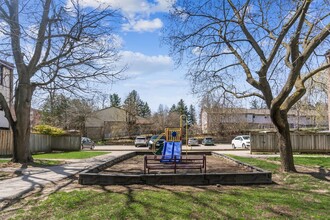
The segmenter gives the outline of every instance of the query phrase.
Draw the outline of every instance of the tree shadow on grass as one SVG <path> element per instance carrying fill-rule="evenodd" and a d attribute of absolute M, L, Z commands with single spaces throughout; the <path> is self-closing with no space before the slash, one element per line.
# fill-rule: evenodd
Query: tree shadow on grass
<path fill-rule="evenodd" d="M 190 210 L 185 210 L 182 206 L 185 201 L 189 201 L 189 203 L 197 205 L 207 212 L 210 212 L 217 216 L 220 216 L 225 219 L 235 219 L 235 217 L 230 215 L 230 213 L 226 213 L 224 210 L 220 209 L 218 205 L 207 200 L 199 198 L 201 192 L 216 192 L 221 198 L 221 192 L 217 190 L 211 190 L 207 187 L 191 186 L 181 186 L 159 185 L 131 185 L 119 186 L 121 190 L 113 190 L 112 186 L 102 186 L 101 189 L 108 193 L 116 193 L 124 195 L 126 199 L 125 202 L 125 213 L 128 209 L 131 214 L 134 213 L 134 218 L 139 219 L 146 217 L 136 212 L 136 206 L 139 205 L 151 215 L 157 213 L 162 213 L 162 218 L 169 219 L 180 216 L 185 219 L 194 218 L 192 219 L 199 218 L 203 215 L 209 215 L 205 213 L 203 214 L 193 208 L 187 208 Z M 146 192 L 150 192 L 150 197 L 147 199 L 137 197 L 137 195 L 142 196 Z M 232 204 L 227 201 L 221 201 L 219 205 L 228 207 Z M 168 198 L 175 199 L 169 202 Z M 141 195 L 136 192 L 138 191 L 142 192 Z M 161 216 L 154 216 L 155 218 L 159 218 Z M 153 192 L 158 192 L 158 194 L 153 194 Z M 176 203 L 177 203 L 182 205 L 173 205 Z M 172 197 L 168 194 L 174 195 Z"/>
<path fill-rule="evenodd" d="M 318 169 L 318 172 L 297 172 L 301 174 L 306 174 L 310 175 L 315 178 L 323 181 L 330 182 L 330 171 L 325 168 L 322 166 L 321 165 Z"/>
<path fill-rule="evenodd" d="M 38 201 L 48 196 L 57 192 L 71 184 L 75 181 L 77 181 L 78 177 L 76 176 L 72 176 L 65 178 L 55 183 L 54 182 L 50 183 L 53 184 L 53 187 L 49 187 L 46 185 L 42 185 L 38 183 L 34 182 L 34 184 L 31 180 L 32 187 L 29 189 L 25 191 L 21 192 L 20 196 L 16 197 L 12 199 L 8 199 L 2 200 L 0 206 L 0 210 L 3 214 L 15 212 L 15 211 L 24 209 L 28 203 L 29 203 L 34 200 L 34 201 Z"/>

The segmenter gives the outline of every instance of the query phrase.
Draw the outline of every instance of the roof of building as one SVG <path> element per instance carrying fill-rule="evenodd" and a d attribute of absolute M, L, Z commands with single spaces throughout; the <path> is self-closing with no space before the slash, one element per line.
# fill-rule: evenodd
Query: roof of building
<path fill-rule="evenodd" d="M 14 64 L 0 59 L 0 65 L 3 65 L 10 69 L 14 69 L 15 67 L 15 65 Z"/>
<path fill-rule="evenodd" d="M 256 109 L 236 108 L 213 108 L 209 109 L 203 108 L 202 112 L 203 111 L 205 111 L 210 114 L 233 114 L 231 113 L 240 114 L 244 114 L 263 115 L 268 115 L 270 114 L 269 109 Z M 318 115 L 317 111 L 313 110 L 302 110 L 291 109 L 290 111 L 289 109 L 288 115 L 300 115 L 311 116 Z"/>
<path fill-rule="evenodd" d="M 124 109 L 119 107 L 106 107 L 108 108 L 101 109 L 94 112 L 87 118 L 86 123 L 86 127 L 94 127 L 101 124 L 104 124 L 104 121 L 111 122 L 109 121 L 115 122 L 113 121 L 120 122 L 126 122 L 127 120 L 127 116 L 128 112 Z M 151 123 L 149 119 L 138 116 L 136 116 L 136 123 L 139 124 L 151 124 Z"/>

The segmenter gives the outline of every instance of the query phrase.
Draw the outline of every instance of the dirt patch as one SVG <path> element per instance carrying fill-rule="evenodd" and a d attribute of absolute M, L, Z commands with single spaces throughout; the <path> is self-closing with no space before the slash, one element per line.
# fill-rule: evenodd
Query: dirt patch
<path fill-rule="evenodd" d="M 9 168 L 7 167 L 14 168 L 21 168 L 22 166 L 23 165 L 19 163 L 15 163 L 8 161 L 10 162 L 0 163 L 0 168 Z"/>
<path fill-rule="evenodd" d="M 206 157 L 206 173 L 231 173 L 254 172 L 250 168 L 240 165 L 232 161 L 222 157 L 214 156 L 210 155 Z M 99 173 L 106 174 L 127 174 L 125 175 L 134 174 L 144 174 L 144 156 L 138 155 L 123 161 L 112 166 Z M 174 172 L 173 167 L 168 169 L 160 169 L 150 170 L 150 173 L 165 174 Z M 200 169 L 178 169 L 176 173 L 200 173 Z M 167 165 L 159 161 L 159 165 L 166 167 Z"/>

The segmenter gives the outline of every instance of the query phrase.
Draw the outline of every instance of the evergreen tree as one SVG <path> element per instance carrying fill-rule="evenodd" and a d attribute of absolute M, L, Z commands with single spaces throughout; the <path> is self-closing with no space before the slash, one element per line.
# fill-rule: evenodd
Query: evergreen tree
<path fill-rule="evenodd" d="M 140 116 L 143 117 L 148 117 L 151 115 L 151 111 L 147 103 L 142 101 L 139 96 L 136 90 L 131 91 L 124 102 L 124 109 L 129 112 L 132 117 Z"/>
<path fill-rule="evenodd" d="M 147 118 L 145 117 L 150 117 L 151 115 L 151 111 L 150 107 L 149 107 L 147 102 L 146 102 L 140 107 L 139 116 L 143 117 Z"/>
<path fill-rule="evenodd" d="M 180 99 L 180 100 L 177 105 L 176 109 L 177 113 L 181 115 L 185 115 L 188 116 L 188 109 L 186 105 L 185 104 L 183 99 Z"/>
<path fill-rule="evenodd" d="M 191 125 L 193 125 L 197 123 L 196 116 L 196 111 L 193 105 L 190 105 L 189 109 L 188 118 L 188 123 Z"/>
<path fill-rule="evenodd" d="M 120 107 L 121 103 L 121 99 L 118 94 L 114 93 L 115 94 L 110 94 L 110 107 Z"/>
<path fill-rule="evenodd" d="M 170 109 L 169 111 L 170 113 L 175 112 L 176 112 L 177 108 L 175 104 L 173 104 Z"/>

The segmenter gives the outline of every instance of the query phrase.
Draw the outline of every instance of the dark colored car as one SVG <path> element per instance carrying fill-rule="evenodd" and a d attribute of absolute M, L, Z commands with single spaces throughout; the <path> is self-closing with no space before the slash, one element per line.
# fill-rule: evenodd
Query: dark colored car
<path fill-rule="evenodd" d="M 158 148 L 162 147 L 163 146 L 166 139 L 165 140 L 165 136 L 158 137 L 160 136 L 158 135 L 153 135 L 148 142 L 148 148 L 151 149 L 152 149 L 152 146 L 155 142 L 155 147 Z M 159 138 L 158 140 L 156 139 Z"/>
<path fill-rule="evenodd" d="M 203 139 L 202 144 L 206 146 L 207 145 L 214 145 L 214 142 L 212 138 L 211 137 L 207 137 Z"/>

